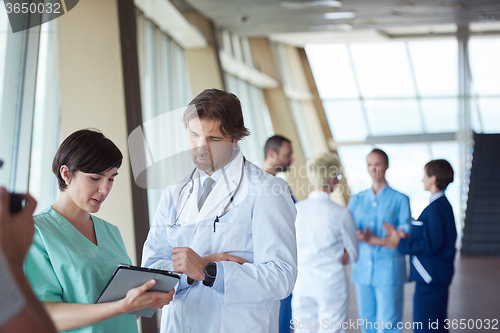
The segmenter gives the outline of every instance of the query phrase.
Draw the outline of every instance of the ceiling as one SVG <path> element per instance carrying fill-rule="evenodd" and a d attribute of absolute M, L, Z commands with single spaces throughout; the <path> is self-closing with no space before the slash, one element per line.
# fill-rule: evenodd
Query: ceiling
<path fill-rule="evenodd" d="M 297 44 L 332 42 L 336 39 L 397 38 L 402 36 L 447 35 L 455 33 L 457 25 L 472 24 L 471 30 L 488 34 L 492 31 L 500 34 L 500 0 L 345 0 L 341 1 L 323 0 L 171 0 L 176 6 L 185 1 L 184 8 L 191 6 L 213 20 L 219 26 L 239 35 L 253 37 L 260 36 L 288 40 Z M 354 18 L 329 19 L 325 17 L 325 13 L 340 13 L 353 13 Z"/>

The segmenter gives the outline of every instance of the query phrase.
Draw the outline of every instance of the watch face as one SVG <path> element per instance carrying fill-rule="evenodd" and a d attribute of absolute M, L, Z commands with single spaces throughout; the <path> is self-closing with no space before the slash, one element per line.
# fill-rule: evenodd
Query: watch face
<path fill-rule="evenodd" d="M 210 277 L 215 278 L 216 274 L 216 264 L 214 263 L 209 263 L 205 268 L 205 270 L 206 274 Z"/>

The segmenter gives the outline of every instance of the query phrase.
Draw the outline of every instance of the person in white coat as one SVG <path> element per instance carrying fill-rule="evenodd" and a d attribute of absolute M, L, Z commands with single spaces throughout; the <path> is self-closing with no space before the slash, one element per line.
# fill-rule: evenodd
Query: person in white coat
<path fill-rule="evenodd" d="M 285 182 L 264 172 L 258 167 L 246 160 L 235 144 L 250 132 L 244 126 L 240 102 L 235 95 L 215 89 L 209 89 L 204 91 L 189 104 L 183 117 L 192 159 L 196 167 L 179 182 L 170 186 L 164 191 L 143 251 L 143 266 L 171 270 L 182 274 L 174 299 L 162 312 L 161 333 L 191 332 L 196 333 L 277 332 L 279 301 L 291 294 L 296 278 L 296 244 L 294 223 L 296 212 L 289 190 Z"/>
<path fill-rule="evenodd" d="M 312 190 L 308 198 L 296 204 L 297 212 L 296 227 L 298 251 L 298 275 L 292 299 L 292 312 L 293 318 L 291 323 L 296 332 L 316 332 L 324 330 L 330 332 L 346 332 L 342 326 L 347 316 L 348 306 L 349 286 L 344 265 L 349 262 L 356 262 L 358 255 L 358 243 L 356 229 L 350 210 L 331 201 L 329 195 L 334 189 L 341 178 L 339 161 L 336 155 L 330 153 L 326 153 L 309 159 L 307 166 L 307 174 Z"/>

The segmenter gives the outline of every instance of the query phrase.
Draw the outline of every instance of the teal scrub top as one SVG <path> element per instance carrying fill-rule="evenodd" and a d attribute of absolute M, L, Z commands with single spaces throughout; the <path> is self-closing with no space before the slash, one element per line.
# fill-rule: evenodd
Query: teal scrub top
<path fill-rule="evenodd" d="M 87 304 L 93 304 L 106 286 L 114 271 L 119 264 L 127 264 L 131 263 L 120 233 L 117 227 L 101 219 L 91 215 L 94 225 L 97 241 L 96 245 L 79 232 L 72 224 L 51 207 L 34 217 L 36 230 L 33 242 L 25 262 L 25 272 L 37 297 L 42 301 L 46 301 Z M 133 314 L 123 314 L 89 326 L 66 332 L 91 333 L 108 333 L 112 332 L 129 333 L 138 333 L 136 318 Z"/>

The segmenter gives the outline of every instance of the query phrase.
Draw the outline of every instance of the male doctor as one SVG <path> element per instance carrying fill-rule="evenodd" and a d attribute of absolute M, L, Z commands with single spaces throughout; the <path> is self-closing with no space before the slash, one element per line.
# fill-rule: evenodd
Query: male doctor
<path fill-rule="evenodd" d="M 162 197 L 144 247 L 143 266 L 176 271 L 182 274 L 174 299 L 164 310 L 162 317 L 161 332 L 225 333 L 242 332 L 278 332 L 279 301 L 291 294 L 296 278 L 296 244 L 294 224 L 296 212 L 289 190 L 284 181 L 268 174 L 245 159 L 236 147 L 237 141 L 250 134 L 244 124 L 240 101 L 235 95 L 215 89 L 207 89 L 197 96 L 188 106 L 183 116 L 191 156 L 196 168 L 188 173 L 182 181 L 167 188 Z"/>

